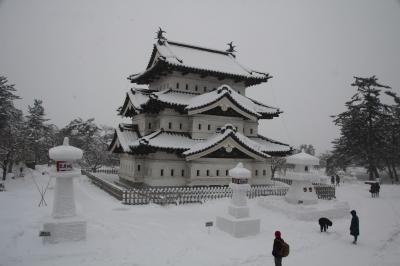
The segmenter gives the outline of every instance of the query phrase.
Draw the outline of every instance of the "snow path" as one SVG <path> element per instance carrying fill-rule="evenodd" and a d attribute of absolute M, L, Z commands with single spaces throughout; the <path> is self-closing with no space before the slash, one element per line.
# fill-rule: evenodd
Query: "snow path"
<path fill-rule="evenodd" d="M 360 219 L 360 236 L 358 245 L 351 244 L 352 238 L 349 234 L 350 215 L 342 219 L 333 220 L 334 225 L 325 233 L 320 233 L 317 221 L 310 222 L 294 220 L 283 213 L 278 213 L 259 206 L 256 199 L 249 201 L 252 215 L 261 218 L 261 233 L 257 236 L 241 239 L 235 239 L 224 233 L 212 228 L 209 235 L 204 225 L 205 221 L 215 221 L 215 217 L 219 214 L 225 213 L 229 200 L 225 199 L 212 201 L 203 204 L 160 207 L 156 205 L 130 206 L 122 204 L 92 184 L 84 175 L 75 179 L 75 191 L 78 213 L 83 215 L 88 221 L 87 241 L 49 245 L 43 245 L 38 235 L 45 218 L 51 214 L 53 188 L 49 189 L 45 196 L 48 207 L 37 207 L 41 197 L 29 175 L 25 177 L 6 181 L 7 192 L 0 192 L 0 237 L 0 265 L 38 265 L 42 266 L 55 265 L 94 265 L 98 266 L 113 265 L 147 266 L 160 265 L 194 266 L 263 265 L 274 265 L 271 253 L 274 230 L 281 230 L 283 238 L 291 245 L 291 253 L 284 261 L 284 265 L 322 265 L 326 266 L 347 265 L 399 265 L 400 255 L 400 192 L 400 186 L 383 185 L 380 197 L 372 199 L 366 184 L 346 184 L 338 188 L 337 195 L 341 201 L 347 201 L 352 209 L 356 209 Z M 49 177 L 36 170 L 33 174 L 40 186 L 45 186 Z"/>

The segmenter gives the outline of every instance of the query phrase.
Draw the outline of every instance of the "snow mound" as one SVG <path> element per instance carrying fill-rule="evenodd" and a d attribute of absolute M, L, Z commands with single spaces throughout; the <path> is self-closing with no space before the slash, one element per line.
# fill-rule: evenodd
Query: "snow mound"
<path fill-rule="evenodd" d="M 336 200 L 326 201 L 319 201 L 318 204 L 312 205 L 294 205 L 287 202 L 284 198 L 280 197 L 263 197 L 258 200 L 258 205 L 274 212 L 278 212 L 282 213 L 286 215 L 290 218 L 295 220 L 310 221 L 315 221 L 322 217 L 326 217 L 330 219 L 339 219 L 350 215 L 350 205 L 346 202 L 341 202 Z"/>

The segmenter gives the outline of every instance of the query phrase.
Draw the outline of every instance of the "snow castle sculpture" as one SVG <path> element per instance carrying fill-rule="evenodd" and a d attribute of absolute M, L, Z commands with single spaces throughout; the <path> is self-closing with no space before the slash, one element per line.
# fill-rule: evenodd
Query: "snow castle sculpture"
<path fill-rule="evenodd" d="M 286 201 L 293 204 L 315 204 L 319 201 L 314 187 L 312 183 L 315 182 L 321 182 L 320 177 L 314 172 L 313 174 L 314 166 L 319 164 L 319 159 L 302 151 L 303 152 L 286 157 L 286 162 L 289 164 L 293 164 L 294 168 L 293 172 L 286 172 L 286 179 L 292 180 L 292 183 L 285 197 Z"/>
<path fill-rule="evenodd" d="M 232 195 L 231 204 L 228 208 L 228 214 L 231 215 L 227 217 L 221 216 L 216 217 L 216 225 L 219 229 L 228 233 L 235 237 L 245 237 L 251 235 L 257 235 L 260 231 L 260 219 L 250 218 L 249 208 L 247 205 L 247 192 L 250 188 L 250 185 L 248 183 L 248 179 L 251 178 L 251 173 L 248 169 L 244 168 L 242 163 L 238 163 L 236 167 L 230 170 L 229 169 L 229 174 L 232 178 L 232 181 L 229 186 L 232 190 Z"/>
<path fill-rule="evenodd" d="M 43 236 L 43 242 L 55 243 L 65 241 L 74 241 L 86 239 L 86 221 L 76 215 L 75 201 L 74 197 L 73 178 L 79 176 L 80 174 L 79 170 L 74 170 L 72 163 L 74 161 L 82 158 L 83 153 L 80 149 L 70 146 L 67 136 L 64 140 L 63 145 L 52 148 L 49 151 L 49 157 L 56 162 L 56 168 L 54 172 L 52 172 L 52 177 L 56 177 L 52 215 L 52 219 L 44 224 L 41 234 Z"/>

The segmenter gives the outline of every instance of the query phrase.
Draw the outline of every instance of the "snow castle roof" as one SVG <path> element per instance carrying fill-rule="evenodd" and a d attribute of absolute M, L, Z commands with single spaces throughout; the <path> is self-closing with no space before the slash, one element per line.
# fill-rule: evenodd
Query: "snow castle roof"
<path fill-rule="evenodd" d="M 288 164 L 303 165 L 319 165 L 319 160 L 318 158 L 306 153 L 303 150 L 302 152 L 286 157 L 286 161 Z"/>

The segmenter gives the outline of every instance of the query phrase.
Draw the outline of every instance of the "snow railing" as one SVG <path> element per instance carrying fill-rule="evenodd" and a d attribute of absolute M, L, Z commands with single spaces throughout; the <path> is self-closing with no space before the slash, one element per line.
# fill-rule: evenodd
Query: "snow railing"
<path fill-rule="evenodd" d="M 81 170 L 82 175 L 86 175 L 92 182 L 94 184 L 114 197 L 119 200 L 121 200 L 123 199 L 122 195 L 124 190 L 117 186 L 111 183 L 101 179 L 88 172 L 84 170 Z"/>
<path fill-rule="evenodd" d="M 91 173 L 97 173 L 114 174 L 118 174 L 118 171 L 120 171 L 116 168 L 104 168 L 96 169 L 94 172 L 93 169 L 87 168 L 85 169 L 83 169 L 83 171 Z"/>
<path fill-rule="evenodd" d="M 162 205 L 171 204 L 180 205 L 178 204 L 199 203 L 204 203 L 205 201 L 223 198 L 228 198 L 232 197 L 232 192 L 230 188 L 226 186 L 214 187 L 201 186 L 199 187 L 154 187 L 135 189 L 125 190 L 122 195 L 122 203 L 129 205 L 136 205 L 153 203 Z M 284 196 L 289 188 L 285 187 L 281 187 L 265 185 L 251 186 L 250 192 L 248 190 L 247 196 L 251 198 L 274 195 L 279 196 Z"/>

